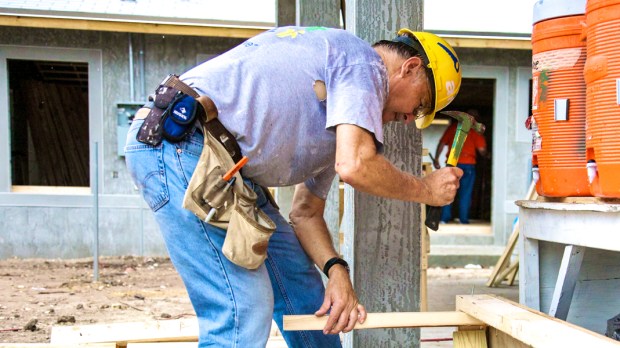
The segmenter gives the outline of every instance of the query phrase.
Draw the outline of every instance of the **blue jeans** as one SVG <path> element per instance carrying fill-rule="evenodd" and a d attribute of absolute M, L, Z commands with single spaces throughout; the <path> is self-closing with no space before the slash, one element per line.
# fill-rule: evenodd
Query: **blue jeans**
<path fill-rule="evenodd" d="M 172 262 L 183 280 L 198 319 L 199 327 L 199 347 L 264 347 L 269 337 L 272 317 L 278 325 L 289 347 L 340 347 L 339 335 L 325 335 L 320 331 L 282 331 L 282 315 L 301 314 L 313 314 L 323 303 L 324 287 L 319 273 L 302 248 L 291 226 L 269 202 L 261 188 L 246 180 L 258 195 L 258 205 L 278 226 L 270 240 L 267 261 L 256 270 L 249 270 L 231 263 L 221 252 L 226 231 L 203 222 L 192 213 L 182 207 L 184 194 L 202 151 L 203 135 L 196 131 L 181 142 L 174 144 L 165 141 L 154 147 L 136 141 L 136 134 L 144 120 L 135 120 L 130 128 L 125 149 L 126 161 L 131 177 L 152 210 L 159 226 Z"/>
<path fill-rule="evenodd" d="M 457 164 L 457 167 L 463 170 L 463 175 L 460 180 L 460 185 L 457 192 L 459 212 L 459 219 L 462 224 L 469 224 L 469 213 L 471 205 L 472 195 L 476 172 L 474 164 Z M 451 205 L 447 205 L 442 208 L 441 221 L 446 222 L 452 220 Z"/>

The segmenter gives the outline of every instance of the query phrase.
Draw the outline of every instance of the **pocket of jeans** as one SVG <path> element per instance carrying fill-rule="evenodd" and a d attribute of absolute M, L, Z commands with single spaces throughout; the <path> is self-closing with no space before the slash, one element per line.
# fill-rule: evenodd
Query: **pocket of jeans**
<path fill-rule="evenodd" d="M 141 143 L 136 140 L 136 134 L 141 121 L 134 121 L 134 123 L 138 122 L 138 124 L 132 124 L 127 138 L 127 142 L 125 148 L 125 160 L 129 172 L 135 185 L 137 186 L 151 210 L 156 211 L 166 204 L 169 200 L 169 193 L 166 181 L 164 164 L 163 159 L 163 149 L 161 144 L 157 146 L 153 146 Z"/>

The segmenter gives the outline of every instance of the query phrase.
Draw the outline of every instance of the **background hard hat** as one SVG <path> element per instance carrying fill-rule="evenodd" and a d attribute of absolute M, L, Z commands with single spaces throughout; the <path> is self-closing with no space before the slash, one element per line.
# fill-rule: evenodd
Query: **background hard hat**
<path fill-rule="evenodd" d="M 432 111 L 423 117 L 416 120 L 416 124 L 418 128 L 425 128 L 429 126 L 434 119 L 435 113 L 446 107 L 456 96 L 460 88 L 462 76 L 460 66 L 460 62 L 454 50 L 446 41 L 434 34 L 426 32 L 414 32 L 406 28 L 404 28 L 398 31 L 398 37 L 394 40 L 407 44 L 407 40 L 399 40 L 399 37 L 403 35 L 413 37 L 422 48 L 424 52 L 419 52 L 426 57 L 425 63 L 432 76 L 429 76 L 434 89 L 434 107 Z M 413 48 L 419 49 L 416 44 Z"/>

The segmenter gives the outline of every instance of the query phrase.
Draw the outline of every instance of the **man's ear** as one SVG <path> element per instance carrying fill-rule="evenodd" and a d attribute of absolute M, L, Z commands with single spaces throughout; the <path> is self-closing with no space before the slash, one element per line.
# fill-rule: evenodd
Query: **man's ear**
<path fill-rule="evenodd" d="M 401 73 L 403 77 L 412 74 L 414 74 L 417 69 L 423 65 L 423 63 L 420 57 L 414 56 L 415 57 L 411 57 L 404 61 L 401 67 Z"/>

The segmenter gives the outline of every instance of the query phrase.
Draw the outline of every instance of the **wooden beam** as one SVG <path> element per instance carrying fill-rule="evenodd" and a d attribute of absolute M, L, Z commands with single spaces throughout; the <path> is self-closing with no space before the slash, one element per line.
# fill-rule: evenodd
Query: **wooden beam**
<path fill-rule="evenodd" d="M 594 332 L 552 317 L 508 300 L 490 295 L 460 295 L 456 297 L 456 310 L 464 312 L 509 335 L 524 343 L 537 348 L 577 347 L 620 348 L 620 342 L 611 339 Z"/>
<path fill-rule="evenodd" d="M 493 287 L 499 286 L 504 279 L 505 279 L 511 274 L 515 272 L 519 265 L 518 261 L 512 263 L 499 274 L 495 280 L 493 284 Z"/>
<path fill-rule="evenodd" d="M 487 348 L 486 330 L 461 330 L 453 332 L 453 348 Z"/>
<path fill-rule="evenodd" d="M 564 252 L 550 306 L 549 315 L 559 319 L 566 320 L 572 300 L 574 291 L 581 267 L 585 251 L 585 247 L 571 245 L 567 245 Z"/>
<path fill-rule="evenodd" d="M 354 329 L 389 328 L 437 327 L 472 326 L 482 326 L 485 324 L 464 313 L 458 312 L 394 312 L 392 313 L 368 313 L 366 321 L 362 324 L 357 324 Z M 284 330 L 292 331 L 301 330 L 322 330 L 327 322 L 328 316 L 319 317 L 312 315 L 284 315 Z"/>
<path fill-rule="evenodd" d="M 196 348 L 196 342 L 161 342 L 145 343 L 128 343 L 126 348 Z"/>
<path fill-rule="evenodd" d="M 117 342 L 168 342 L 175 341 L 196 342 L 198 339 L 198 324 L 196 319 L 165 320 L 157 321 L 120 323 L 76 326 L 52 326 L 51 343 L 58 344 L 76 343 Z"/>
<path fill-rule="evenodd" d="M 484 48 L 507 49 L 527 50 L 531 50 L 532 48 L 531 40 L 519 40 L 496 38 L 475 38 L 453 37 L 442 35 L 442 36 L 451 46 L 461 48 Z"/>
<path fill-rule="evenodd" d="M 526 344 L 499 330 L 492 327 L 488 327 L 487 330 L 488 331 L 487 338 L 488 338 L 487 342 L 489 347 L 494 348 L 531 348 L 531 346 Z"/>
<path fill-rule="evenodd" d="M 88 195 L 93 193 L 90 187 L 76 187 L 54 186 L 41 186 L 19 185 L 12 185 L 11 188 L 11 192 L 41 194 L 49 194 L 72 195 Z"/>
<path fill-rule="evenodd" d="M 510 260 L 518 241 L 520 232 L 519 224 L 519 220 L 517 219 L 505 250 L 495 266 L 489 279 L 485 286 L 492 287 L 499 285 L 509 273 L 498 276 L 507 268 L 509 268 Z M 535 182 L 532 182 L 525 197 L 526 200 L 536 199 L 538 195 L 536 191 L 536 186 Z M 518 268 L 518 259 L 514 269 L 513 267 L 514 272 L 509 282 L 511 286 L 512 284 Z"/>
<path fill-rule="evenodd" d="M 80 343 L 72 344 L 60 344 L 38 343 L 0 343 L 0 348 L 115 348 L 117 347 L 116 343 L 86 343 L 78 344 Z"/>
<path fill-rule="evenodd" d="M 151 34 L 201 36 L 239 38 L 250 38 L 268 29 L 269 28 L 233 27 L 228 27 L 212 25 L 193 25 L 135 22 L 131 22 L 77 19 L 67 18 L 56 18 L 34 17 L 7 15 L 0 15 L 0 26 L 65 29 L 96 31 L 126 32 Z"/>
<path fill-rule="evenodd" d="M 519 235 L 519 222 L 517 221 L 514 225 L 513 230 L 509 239 L 507 246 L 494 267 L 492 273 L 487 282 L 486 286 L 490 287 L 494 287 L 500 284 L 505 278 L 499 276 L 506 268 L 510 263 L 510 259 L 513 253 L 514 249 L 517 244 L 518 239 Z"/>
<path fill-rule="evenodd" d="M 540 310 L 540 283 L 539 266 L 540 260 L 539 244 L 538 240 L 528 238 L 522 233 L 520 233 L 519 254 L 520 273 L 519 278 L 519 298 L 520 302 L 535 310 Z"/>

